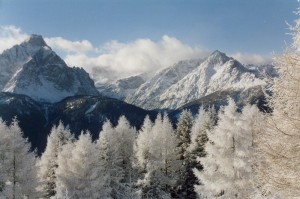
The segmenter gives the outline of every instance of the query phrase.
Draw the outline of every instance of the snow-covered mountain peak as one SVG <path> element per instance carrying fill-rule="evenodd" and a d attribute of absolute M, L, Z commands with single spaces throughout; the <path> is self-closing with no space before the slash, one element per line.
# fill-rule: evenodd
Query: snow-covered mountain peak
<path fill-rule="evenodd" d="M 48 46 L 47 45 L 42 36 L 40 35 L 33 34 L 24 42 L 22 42 L 26 44 L 27 43 L 33 46 L 42 47 Z"/>
<path fill-rule="evenodd" d="M 70 96 L 79 95 L 98 95 L 99 93 L 95 87 L 94 82 L 90 79 L 89 74 L 82 69 L 74 67 L 72 68 L 68 67 L 64 61 L 49 47 L 40 35 L 31 35 L 31 37 L 19 45 L 17 45 L 3 52 L 0 56 L 0 85 L 2 91 L 26 95 L 38 101 L 52 102 L 56 102 Z"/>
<path fill-rule="evenodd" d="M 38 51 L 42 50 L 50 50 L 51 52 L 51 48 L 47 45 L 42 37 L 43 36 L 35 35 L 31 35 L 27 40 L 18 45 L 16 45 L 11 48 L 4 51 L 3 52 L 0 56 L 0 90 L 2 90 L 15 73 L 20 70 L 25 63 L 32 59 L 32 58 Z"/>
<path fill-rule="evenodd" d="M 233 58 L 230 58 L 224 53 L 217 50 L 214 51 L 214 52 L 210 54 L 206 60 L 206 62 L 209 62 L 207 63 L 215 65 L 218 64 L 223 64 Z"/>

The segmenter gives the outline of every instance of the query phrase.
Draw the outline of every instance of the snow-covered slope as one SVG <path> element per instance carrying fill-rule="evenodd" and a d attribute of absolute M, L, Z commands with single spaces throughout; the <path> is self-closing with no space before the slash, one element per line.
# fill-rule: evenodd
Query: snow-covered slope
<path fill-rule="evenodd" d="M 29 40 L 4 52 L 2 55 L 10 52 L 14 52 L 13 49 L 21 49 L 22 53 L 18 50 L 19 53 L 14 54 L 10 63 L 19 63 L 14 65 L 15 69 L 9 73 L 2 73 L 9 82 L 4 82 L 5 84 L 3 91 L 26 95 L 38 101 L 51 102 L 51 103 L 59 101 L 69 96 L 80 95 L 97 95 L 99 94 L 88 74 L 83 69 L 74 67 L 72 68 L 68 67 L 62 59 L 48 46 L 46 44 L 41 36 L 32 35 Z M 9 60 L 5 58 L 4 61 Z M 21 60 L 16 62 L 15 60 Z"/>
<path fill-rule="evenodd" d="M 144 78 L 142 76 L 138 75 L 139 76 L 133 76 L 115 81 L 111 83 L 105 84 L 98 84 L 97 87 L 98 90 L 102 95 L 118 99 L 123 100 L 127 97 L 126 96 L 130 95 L 145 82 Z"/>
<path fill-rule="evenodd" d="M 237 61 L 232 58 L 228 57 L 223 53 L 218 51 L 216 51 L 203 61 L 191 61 L 191 64 L 185 64 L 189 62 L 181 62 L 170 68 L 163 70 L 141 86 L 136 92 L 126 98 L 127 103 L 128 102 L 147 109 L 164 108 L 175 109 L 180 107 L 187 103 L 200 98 L 217 91 L 229 89 L 239 90 L 246 89 L 259 85 L 264 85 L 265 81 L 261 78 L 258 77 L 257 72 L 246 68 Z"/>
<path fill-rule="evenodd" d="M 181 61 L 168 68 L 162 70 L 158 72 L 151 78 L 143 84 L 132 94 L 127 96 L 125 101 L 140 106 L 150 109 L 157 108 L 161 108 L 161 102 L 156 99 L 160 96 L 173 85 L 175 84 L 196 68 L 204 61 L 201 59 L 196 59 L 194 60 L 189 60 Z"/>
<path fill-rule="evenodd" d="M 42 48 L 47 46 L 47 45 L 41 36 L 37 35 L 33 35 L 26 41 L 25 41 L 19 45 L 16 45 L 13 47 L 4 51 L 0 56 L 0 90 L 2 90 L 6 84 L 13 75 L 38 51 Z"/>

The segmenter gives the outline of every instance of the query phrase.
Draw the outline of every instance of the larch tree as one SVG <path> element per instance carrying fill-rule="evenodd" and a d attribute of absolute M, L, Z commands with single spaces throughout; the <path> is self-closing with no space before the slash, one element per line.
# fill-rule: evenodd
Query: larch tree
<path fill-rule="evenodd" d="M 118 121 L 118 125 L 115 127 L 116 137 L 116 143 L 114 143 L 117 148 L 116 148 L 118 161 L 115 162 L 116 165 L 123 170 L 123 177 L 120 182 L 119 185 L 119 189 L 116 193 L 117 197 L 120 198 L 130 198 L 134 197 L 135 193 L 134 186 L 134 182 L 136 181 L 136 177 L 137 177 L 132 164 L 133 160 L 133 148 L 135 140 L 137 133 L 135 128 L 131 127 L 130 123 L 129 122 L 126 118 L 125 116 L 121 116 Z"/>
<path fill-rule="evenodd" d="M 201 172 L 195 169 L 194 171 L 200 182 L 200 185 L 195 186 L 197 191 L 201 197 L 205 198 L 247 198 L 247 197 L 242 190 L 239 186 L 241 178 L 244 176 L 244 171 L 241 165 L 245 166 L 243 159 L 243 146 L 248 146 L 248 140 L 241 139 L 246 136 L 240 126 L 240 121 L 241 114 L 237 112 L 237 107 L 235 103 L 232 99 L 228 99 L 228 104 L 219 114 L 219 120 L 217 125 L 212 132 L 208 134 L 209 141 L 204 148 L 207 153 L 208 154 L 204 157 L 198 159 L 203 166 L 203 171 Z M 245 172 L 247 172 L 247 166 Z M 245 165 L 248 166 L 252 165 Z"/>
<path fill-rule="evenodd" d="M 107 176 L 102 163 L 100 160 L 97 152 L 95 143 L 92 142 L 92 139 L 89 133 L 84 134 L 82 133 L 79 137 L 78 141 L 71 145 L 71 144 L 64 145 L 63 152 L 59 155 L 58 160 L 59 166 L 57 170 L 57 192 L 59 198 L 64 197 L 67 195 L 72 198 L 81 198 L 85 199 L 92 198 L 108 198 L 109 191 L 107 189 L 106 184 L 106 180 Z M 69 156 L 63 156 L 65 155 L 71 155 Z M 70 151 L 68 150 L 73 149 Z"/>
<path fill-rule="evenodd" d="M 273 109 L 268 118 L 267 116 L 266 129 L 261 135 L 259 145 L 265 159 L 264 164 L 261 164 L 261 180 L 265 182 L 265 188 L 274 194 L 279 193 L 283 199 L 284 198 L 300 197 L 300 124 L 300 19 L 298 19 L 295 26 L 292 27 L 293 33 L 293 44 L 283 55 L 275 59 L 275 65 L 279 73 L 279 77 L 275 79 L 272 88 L 272 96 L 268 99 L 269 106 Z"/>
<path fill-rule="evenodd" d="M 56 171 L 58 167 L 58 155 L 62 150 L 63 145 L 73 141 L 73 137 L 69 130 L 65 128 L 63 124 L 60 122 L 58 126 L 54 126 L 51 131 L 50 135 L 48 136 L 46 149 L 42 155 L 38 164 L 39 164 L 39 170 L 38 175 L 40 179 L 41 183 L 40 190 L 43 194 L 43 197 L 48 198 L 55 196 L 56 192 Z"/>
<path fill-rule="evenodd" d="M 135 165 L 138 169 L 140 173 L 144 174 L 146 171 L 146 167 L 149 160 L 150 142 L 150 141 L 152 137 L 152 132 L 153 124 L 148 115 L 147 115 L 144 120 L 143 126 L 141 128 L 138 133 L 138 135 L 136 139 L 134 147 L 135 161 L 134 163 Z"/>
<path fill-rule="evenodd" d="M 176 136 L 173 129 L 172 125 L 167 116 L 168 115 L 164 115 L 163 119 L 158 115 L 153 126 L 151 134 L 152 135 L 149 144 L 149 160 L 146 166 L 146 173 L 143 178 L 140 182 L 143 187 L 143 191 L 140 197 L 145 198 L 171 198 L 171 189 L 175 186 L 178 176 L 178 170 L 180 166 L 180 162 L 178 160 L 178 156 L 176 152 L 177 140 Z"/>
<path fill-rule="evenodd" d="M 193 126 L 191 132 L 191 143 L 188 149 L 189 151 L 190 162 L 189 163 L 189 168 L 188 172 L 189 177 L 186 183 L 186 187 L 187 185 L 189 193 L 187 197 L 192 198 L 196 198 L 196 193 L 194 189 L 194 186 L 198 184 L 198 180 L 194 174 L 193 169 L 200 171 L 204 168 L 202 166 L 197 160 L 198 158 L 203 157 L 206 155 L 205 146 L 208 141 L 208 133 L 211 132 L 216 123 L 216 112 L 214 108 L 210 108 L 206 111 L 203 107 L 201 107 L 193 123 Z"/>
<path fill-rule="evenodd" d="M 264 128 L 264 116 L 259 110 L 256 105 L 251 105 L 247 104 L 243 109 L 240 117 L 236 124 L 239 130 L 235 134 L 235 143 L 234 168 L 235 172 L 234 189 L 238 191 L 237 198 L 258 198 L 262 196 L 262 193 L 260 189 L 261 183 L 258 179 L 258 165 L 261 161 L 261 158 L 258 154 L 258 150 L 257 141 L 260 140 L 260 135 Z"/>
<path fill-rule="evenodd" d="M 118 121 L 118 124 L 114 129 L 109 121 L 105 122 L 100 133 L 99 140 L 97 141 L 97 145 L 98 151 L 102 157 L 105 161 L 105 167 L 109 176 L 110 192 L 110 196 L 113 198 L 133 198 L 135 194 L 134 185 L 136 179 L 136 174 L 133 169 L 132 161 L 133 157 L 133 147 L 136 135 L 136 130 L 133 128 L 125 117 L 126 116 L 121 116 Z"/>
<path fill-rule="evenodd" d="M 36 172 L 37 168 L 36 163 L 36 156 L 34 152 L 30 152 L 30 145 L 27 140 L 23 138 L 23 134 L 18 125 L 16 120 L 14 120 L 9 127 L 5 127 L 5 123 L 0 121 L 0 132 L 1 142 L 5 141 L 5 143 L 1 143 L 0 150 L 1 163 L 0 167 L 1 171 L 1 189 L 0 196 L 6 198 L 35 198 L 39 197 L 39 193 L 37 190 L 38 183 L 39 183 Z"/>
<path fill-rule="evenodd" d="M 134 165 L 137 169 L 139 173 L 137 185 L 138 186 L 140 190 L 138 190 L 139 195 L 142 195 L 142 193 L 145 193 L 143 182 L 144 175 L 147 173 L 147 165 L 149 161 L 150 157 L 150 145 L 152 137 L 152 132 L 153 124 L 148 115 L 147 115 L 144 120 L 143 126 L 141 128 L 139 132 L 135 142 L 134 149 L 135 158 Z"/>

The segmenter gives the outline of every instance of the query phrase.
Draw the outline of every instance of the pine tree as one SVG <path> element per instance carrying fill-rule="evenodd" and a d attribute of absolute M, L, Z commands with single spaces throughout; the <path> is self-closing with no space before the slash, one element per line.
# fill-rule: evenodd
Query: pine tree
<path fill-rule="evenodd" d="M 9 127 L 5 127 L 4 121 L 0 123 L 1 128 L 0 135 L 2 141 L 5 141 L 5 143 L 1 143 L 0 150 L 1 163 L 2 163 L 0 167 L 1 171 L 1 189 L 0 196 L 7 198 L 35 198 L 40 195 L 36 189 L 38 185 L 38 179 L 36 173 L 36 156 L 34 152 L 30 152 L 30 145 L 27 140 L 23 138 L 23 134 L 20 129 L 18 125 L 16 120 L 14 120 Z"/>
<path fill-rule="evenodd" d="M 44 153 L 43 153 L 39 162 L 39 170 L 38 174 L 42 184 L 40 188 L 45 198 L 49 198 L 55 195 L 56 193 L 56 171 L 58 167 L 58 165 L 57 158 L 58 160 L 58 155 L 62 150 L 63 145 L 67 144 L 68 142 L 72 142 L 74 138 L 73 137 L 68 129 L 65 129 L 64 125 L 60 122 L 59 125 L 52 128 L 50 135 L 48 137 L 47 141 L 47 145 Z"/>
<path fill-rule="evenodd" d="M 79 137 L 78 141 L 71 145 L 71 144 L 64 145 L 63 152 L 59 155 L 58 160 L 59 165 L 57 171 L 57 189 L 59 194 L 67 195 L 66 190 L 70 198 L 108 198 L 108 192 L 106 188 L 106 173 L 100 160 L 98 154 L 96 150 L 96 145 L 92 141 L 91 137 L 89 133 L 84 134 L 82 133 Z M 63 156 L 65 155 L 71 155 L 69 156 Z M 70 151 L 68 150 L 73 149 Z"/>

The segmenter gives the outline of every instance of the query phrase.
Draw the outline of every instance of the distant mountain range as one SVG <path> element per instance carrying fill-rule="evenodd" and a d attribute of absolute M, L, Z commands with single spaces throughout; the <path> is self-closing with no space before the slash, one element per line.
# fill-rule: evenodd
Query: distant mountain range
<path fill-rule="evenodd" d="M 98 73 L 93 79 L 82 68 L 74 67 L 68 67 L 64 61 L 47 45 L 40 35 L 32 35 L 29 39 L 20 44 L 4 51 L 0 56 L 0 97 L 0 117 L 9 123 L 16 116 L 25 135 L 41 153 L 45 146 L 47 135 L 52 127 L 60 121 L 69 127 L 76 136 L 83 130 L 89 130 L 95 138 L 100 130 L 104 121 L 108 118 L 115 126 L 120 115 L 125 115 L 133 126 L 140 127 L 146 115 L 150 115 L 153 120 L 159 111 L 167 111 L 173 121 L 177 119 L 183 109 L 189 109 L 195 114 L 200 106 L 214 106 L 218 108 L 227 103 L 227 96 L 232 97 L 241 108 L 247 103 L 257 104 L 261 109 L 267 109 L 263 89 L 268 83 L 267 79 L 277 76 L 276 70 L 270 65 L 257 66 L 251 65 L 244 66 L 236 60 L 219 51 L 215 51 L 205 59 L 184 60 L 155 73 L 148 73 L 117 80 L 111 83 L 103 84 Z"/>

